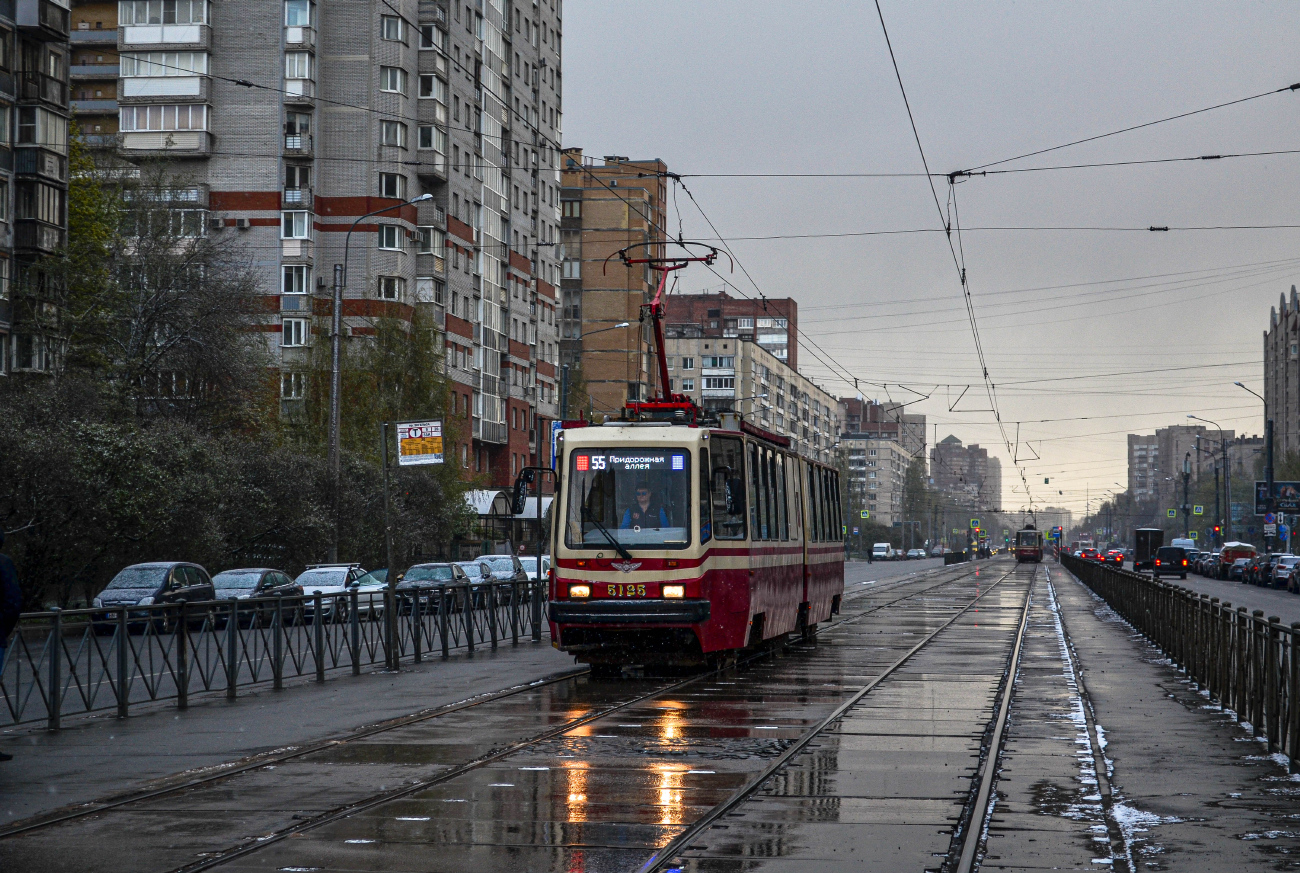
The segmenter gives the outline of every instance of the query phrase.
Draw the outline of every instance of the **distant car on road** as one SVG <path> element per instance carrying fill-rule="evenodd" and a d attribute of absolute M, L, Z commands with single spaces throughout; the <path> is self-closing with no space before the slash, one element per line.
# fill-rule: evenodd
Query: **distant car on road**
<path fill-rule="evenodd" d="M 460 586 L 470 581 L 466 573 L 459 565 L 447 562 L 414 564 L 402 576 L 395 589 L 398 596 L 398 608 L 400 614 L 411 614 L 416 596 L 418 596 L 422 613 L 428 614 L 438 610 L 442 597 L 442 589 L 448 586 Z M 463 603 L 463 592 L 455 592 L 460 598 Z"/>
<path fill-rule="evenodd" d="M 1246 567 L 1251 560 L 1247 558 L 1236 558 L 1228 571 L 1228 581 L 1235 580 L 1245 581 L 1244 575 Z"/>
<path fill-rule="evenodd" d="M 1273 565 L 1270 583 L 1270 587 L 1290 589 L 1290 578 L 1295 568 L 1300 562 L 1300 556 L 1289 554 L 1278 555 Z"/>
<path fill-rule="evenodd" d="M 357 564 L 321 564 L 310 566 L 294 581 L 301 586 L 306 597 L 319 593 L 323 596 L 321 610 L 322 618 L 327 620 L 334 615 L 336 600 L 341 613 L 345 614 L 348 607 L 347 595 L 353 590 L 362 591 L 361 580 L 366 579 L 365 592 L 359 595 L 358 608 L 359 615 L 365 615 L 376 607 L 382 612 L 384 582 L 370 575 Z M 304 602 L 304 616 L 309 620 L 314 619 L 315 607 L 313 602 Z M 377 597 L 379 602 L 371 603 Z"/>
<path fill-rule="evenodd" d="M 216 600 L 243 600 L 279 596 L 293 597 L 302 594 L 302 588 L 286 573 L 272 568 L 243 568 L 223 571 L 212 578 Z M 264 603 L 257 606 L 257 612 L 263 624 L 275 611 L 274 604 Z M 282 609 L 282 619 L 285 624 L 292 624 L 297 620 L 299 611 L 297 602 L 286 613 Z M 249 606 L 249 611 L 241 616 L 241 621 L 252 622 L 253 608 Z M 224 621 L 224 615 L 219 613 L 218 619 Z"/>
<path fill-rule="evenodd" d="M 1188 567 L 1189 563 L 1184 549 L 1180 547 L 1164 546 L 1157 550 L 1153 562 L 1152 573 L 1155 578 L 1168 575 L 1176 575 L 1183 579 L 1187 579 Z"/>
<path fill-rule="evenodd" d="M 926 556 L 924 549 L 916 548 L 907 551 L 906 555 L 907 559 L 924 559 Z"/>
<path fill-rule="evenodd" d="M 1096 561 L 1099 562 L 1103 560 L 1098 551 L 1094 548 L 1085 548 L 1081 550 L 1080 557 L 1084 560 Z"/>
<path fill-rule="evenodd" d="M 528 579 L 533 580 L 537 579 L 537 557 L 535 556 L 520 556 L 519 561 L 525 572 Z M 551 566 L 551 562 L 550 555 L 542 555 L 542 578 L 546 578 Z"/>
<path fill-rule="evenodd" d="M 1102 563 L 1113 563 L 1118 567 L 1122 567 L 1125 558 L 1123 550 L 1117 549 L 1110 549 L 1102 557 Z"/>
<path fill-rule="evenodd" d="M 118 572 L 106 588 L 91 601 L 94 608 L 114 608 L 141 607 L 141 609 L 127 609 L 128 626 L 133 630 L 141 629 L 151 617 L 160 630 L 168 631 L 172 629 L 172 619 L 161 610 L 146 608 L 181 603 L 196 603 L 215 599 L 215 590 L 210 576 L 201 565 L 183 562 L 152 562 L 132 565 Z M 104 614 L 103 619 L 96 619 L 95 626 L 98 631 L 111 633 L 113 627 L 120 619 L 117 611 Z"/>

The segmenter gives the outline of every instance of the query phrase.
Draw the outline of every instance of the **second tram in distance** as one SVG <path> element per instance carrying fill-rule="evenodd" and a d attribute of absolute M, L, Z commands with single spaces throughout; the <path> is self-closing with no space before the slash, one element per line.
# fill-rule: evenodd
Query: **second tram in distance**
<path fill-rule="evenodd" d="M 1015 550 L 1017 562 L 1033 562 L 1038 563 L 1042 561 L 1044 548 L 1044 533 L 1031 526 L 1027 527 L 1017 532 Z"/>
<path fill-rule="evenodd" d="M 698 410 L 679 407 L 678 421 L 622 420 L 563 429 L 555 463 L 560 475 L 553 516 L 549 616 L 554 645 L 608 675 L 630 666 L 710 665 L 747 647 L 810 628 L 837 613 L 844 588 L 844 555 L 838 474 L 833 468 L 794 454 L 787 439 L 725 414 L 720 422 L 689 423 Z"/>

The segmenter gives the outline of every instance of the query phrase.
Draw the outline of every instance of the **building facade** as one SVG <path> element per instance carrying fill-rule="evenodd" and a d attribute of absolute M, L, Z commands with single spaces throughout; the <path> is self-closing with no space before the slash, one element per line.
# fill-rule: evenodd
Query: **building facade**
<path fill-rule="evenodd" d="M 0 5 L 0 374 L 22 373 L 45 374 L 55 370 L 62 350 L 60 318 L 53 281 L 42 271 L 41 259 L 58 251 L 66 242 L 67 222 L 69 107 L 68 88 L 70 11 L 66 4 L 47 0 L 11 0 Z"/>
<path fill-rule="evenodd" d="M 1140 502 L 1152 500 L 1156 497 L 1156 472 L 1160 463 L 1159 444 L 1154 434 L 1146 435 L 1129 434 L 1127 438 L 1128 454 L 1128 471 L 1127 492 Z"/>
<path fill-rule="evenodd" d="M 902 447 L 911 457 L 926 461 L 927 431 L 927 420 L 925 414 L 905 413 L 903 404 L 883 403 L 855 398 L 839 400 L 839 413 L 844 433 L 863 433 L 897 439 Z"/>
<path fill-rule="evenodd" d="M 296 0 L 232 7 L 199 0 L 125 0 L 118 6 L 118 147 L 127 160 L 166 159 L 182 197 L 203 215 L 201 230 L 250 251 L 268 313 L 260 326 L 279 360 L 282 410 L 292 416 L 306 402 L 307 373 L 329 355 L 334 286 L 342 286 L 343 342 L 349 349 L 375 335 L 382 324 L 435 330 L 452 386 L 449 415 L 460 420 L 463 440 L 447 453 L 486 484 L 506 486 L 521 467 L 536 460 L 538 422 L 556 417 L 558 350 L 556 301 L 559 206 L 558 148 L 561 125 L 561 18 L 558 0 L 527 4 L 496 0 L 471 5 L 403 0 L 338 5 Z"/>
<path fill-rule="evenodd" d="M 1266 404 L 1274 422 L 1274 445 L 1275 463 L 1291 452 L 1300 452 L 1300 296 L 1293 284 L 1288 295 L 1282 295 L 1276 308 L 1271 309 L 1269 328 L 1263 335 L 1264 355 L 1264 395 Z"/>
<path fill-rule="evenodd" d="M 651 360 L 652 325 L 640 319 L 640 306 L 652 300 L 660 275 L 643 265 L 625 266 L 614 254 L 632 245 L 631 256 L 661 255 L 666 201 L 666 166 L 662 161 L 606 156 L 601 164 L 584 155 L 578 147 L 563 152 L 561 240 L 561 287 L 560 364 L 584 382 L 588 408 L 580 412 L 595 415 L 618 415 L 626 402 L 648 399 L 658 390 L 657 371 Z M 576 418 L 580 410 L 570 408 L 568 415 Z"/>
<path fill-rule="evenodd" d="M 887 526 L 903 521 L 903 498 L 907 470 L 914 456 L 902 445 L 897 436 L 875 431 L 869 432 L 855 432 L 848 431 L 840 433 L 839 446 L 847 475 L 848 514 L 851 522 L 868 521 Z"/>
<path fill-rule="evenodd" d="M 672 324 L 698 324 L 705 336 L 715 339 L 729 338 L 754 341 L 792 369 L 798 371 L 798 353 L 797 332 L 798 314 L 797 301 L 791 298 L 753 300 L 730 297 L 723 289 L 716 292 L 693 294 L 674 294 L 667 300 L 667 319 Z"/>
<path fill-rule="evenodd" d="M 966 446 L 955 436 L 950 435 L 936 444 L 931 452 L 931 477 L 936 488 L 947 495 L 960 507 L 985 512 L 1000 512 L 1002 483 L 999 458 L 989 456 L 988 451 L 977 444 Z"/>
<path fill-rule="evenodd" d="M 789 437 L 793 448 L 801 455 L 827 463 L 835 460 L 834 446 L 839 428 L 836 398 L 788 366 L 754 340 L 709 336 L 696 324 L 671 324 L 666 327 L 666 344 L 671 390 L 689 397 L 703 409 L 714 412 L 737 411 L 748 421 L 766 430 Z"/>
<path fill-rule="evenodd" d="M 115 144 L 119 117 L 117 93 L 120 70 L 118 54 L 118 2 L 86 2 L 74 1 L 72 5 L 70 85 L 71 108 L 76 117 L 80 132 L 88 144 L 98 147 L 110 147 Z"/>

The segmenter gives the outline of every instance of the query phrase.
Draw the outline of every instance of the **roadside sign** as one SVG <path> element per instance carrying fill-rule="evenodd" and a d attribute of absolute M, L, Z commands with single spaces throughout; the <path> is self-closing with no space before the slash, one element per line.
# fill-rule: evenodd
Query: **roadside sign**
<path fill-rule="evenodd" d="M 1189 538 L 1194 541 L 1199 539 L 1199 535 L 1198 531 L 1193 530 L 1189 532 Z"/>
<path fill-rule="evenodd" d="M 1265 525 L 1274 525 L 1276 522 L 1276 518 L 1275 513 L 1269 512 L 1264 514 L 1263 518 Z"/>
<path fill-rule="evenodd" d="M 1280 524 L 1282 525 L 1278 525 L 1278 535 L 1283 538 L 1287 538 L 1290 534 L 1291 530 L 1289 526 L 1284 524 Z"/>
<path fill-rule="evenodd" d="M 860 517 L 863 519 L 867 519 L 870 517 L 869 510 L 860 510 Z"/>
<path fill-rule="evenodd" d="M 1261 515 L 1274 510 L 1287 513 L 1300 512 L 1300 482 L 1292 481 L 1274 481 L 1274 498 L 1272 507 L 1268 505 L 1268 491 L 1266 482 L 1257 480 L 1255 484 L 1255 515 Z"/>
<path fill-rule="evenodd" d="M 856 526 L 852 528 L 852 532 L 854 535 L 858 535 L 860 533 L 859 528 Z"/>
<path fill-rule="evenodd" d="M 951 532 L 955 535 L 957 535 L 961 533 L 961 529 L 954 528 Z"/>
<path fill-rule="evenodd" d="M 1176 517 L 1177 511 L 1174 509 L 1167 509 L 1167 516 L 1171 518 Z"/>
<path fill-rule="evenodd" d="M 397 423 L 398 459 L 398 466 L 438 464 L 444 463 L 442 429 L 441 420 Z"/>
<path fill-rule="evenodd" d="M 1198 516 L 1202 516 L 1204 513 L 1204 505 L 1193 505 L 1193 515 Z"/>
<path fill-rule="evenodd" d="M 980 527 L 980 523 L 979 519 L 970 519 L 970 529 L 977 529 Z"/>
<path fill-rule="evenodd" d="M 1267 523 L 1264 526 L 1264 535 L 1268 537 L 1272 537 L 1277 535 L 1277 524 Z"/>

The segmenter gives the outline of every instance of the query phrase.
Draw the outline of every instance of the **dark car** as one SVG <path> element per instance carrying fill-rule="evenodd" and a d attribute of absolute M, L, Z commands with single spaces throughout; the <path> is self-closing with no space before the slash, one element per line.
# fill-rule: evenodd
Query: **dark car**
<path fill-rule="evenodd" d="M 1083 560 L 1096 561 L 1100 561 L 1101 557 L 1098 551 L 1093 548 L 1089 547 L 1082 550 L 1080 556 Z"/>
<path fill-rule="evenodd" d="M 159 630 L 170 631 L 174 625 L 175 613 L 153 608 L 173 604 L 207 602 L 215 599 L 215 588 L 206 570 L 200 565 L 182 562 L 152 562 L 132 565 L 120 571 L 109 584 L 92 602 L 92 607 L 109 609 L 126 608 L 129 627 L 133 630 L 142 629 L 151 619 Z M 95 620 L 96 630 L 110 632 L 119 619 L 118 611 L 110 611 Z"/>
<path fill-rule="evenodd" d="M 1163 546 L 1155 553 L 1152 570 L 1154 577 L 1158 578 L 1162 576 L 1175 575 L 1182 579 L 1187 579 L 1189 562 L 1186 556 L 1186 551 L 1181 547 Z"/>
<path fill-rule="evenodd" d="M 294 597 L 302 595 L 303 589 L 287 573 L 271 568 L 240 568 L 223 571 L 212 578 L 217 600 L 243 600 L 281 596 Z M 275 603 L 259 603 L 255 607 L 240 608 L 241 623 L 251 623 L 255 611 L 263 625 L 275 612 Z M 282 611 L 282 620 L 284 624 L 296 623 L 300 618 L 301 604 L 294 600 L 291 606 L 286 606 Z"/>
<path fill-rule="evenodd" d="M 1102 563 L 1113 564 L 1117 567 L 1122 567 L 1124 560 L 1124 554 L 1123 550 L 1117 549 L 1110 549 L 1102 557 Z"/>
<path fill-rule="evenodd" d="M 1245 569 L 1252 559 L 1246 558 L 1238 558 L 1233 561 L 1228 573 L 1228 580 L 1239 580 L 1245 583 Z"/>
<path fill-rule="evenodd" d="M 437 612 L 442 601 L 442 591 L 443 587 L 464 585 L 470 581 L 469 577 L 461 567 L 453 563 L 438 562 L 413 565 L 403 575 L 395 587 L 398 598 L 398 609 L 400 614 L 410 614 L 418 596 L 421 612 L 426 614 Z M 459 598 L 458 603 L 463 602 L 463 592 L 457 591 L 452 594 Z"/>

